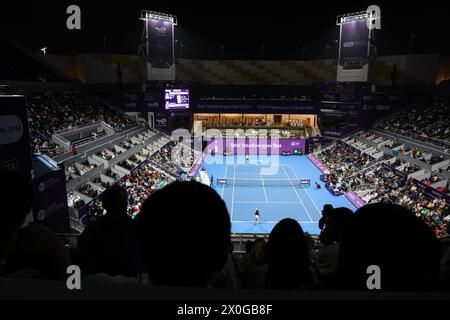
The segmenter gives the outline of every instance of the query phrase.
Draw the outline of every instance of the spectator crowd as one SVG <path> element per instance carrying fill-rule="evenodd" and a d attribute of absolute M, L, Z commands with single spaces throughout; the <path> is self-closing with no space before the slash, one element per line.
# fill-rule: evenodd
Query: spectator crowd
<path fill-rule="evenodd" d="M 406 109 L 387 119 L 380 124 L 380 128 L 389 131 L 398 131 L 403 133 L 414 134 L 415 136 L 429 138 L 438 139 L 444 141 L 450 142 L 450 129 L 448 125 L 450 122 L 450 101 L 441 98 L 427 104 L 415 107 L 411 109 Z"/>
<path fill-rule="evenodd" d="M 51 156 L 55 156 L 66 151 L 52 140 L 52 134 L 61 130 L 69 130 L 82 125 L 97 123 L 102 121 L 109 125 L 116 131 L 122 131 L 133 126 L 133 122 L 97 96 L 83 92 L 67 92 L 61 93 L 49 91 L 45 93 L 36 93 L 18 92 L 27 95 L 27 109 L 30 133 L 31 150 L 35 153 L 43 153 Z"/>
<path fill-rule="evenodd" d="M 450 218 L 450 209 L 449 205 L 444 199 L 440 199 L 427 194 L 426 192 L 415 185 L 412 179 L 407 180 L 397 175 L 389 169 L 381 166 L 371 172 L 359 175 L 354 177 L 348 182 L 353 191 L 359 194 L 364 202 L 369 204 L 374 203 L 393 203 L 404 207 L 413 212 L 418 217 L 419 217 L 432 229 L 436 236 L 440 237 L 447 236 Z"/>
<path fill-rule="evenodd" d="M 424 221 L 437 237 L 448 236 L 448 224 L 450 220 L 449 204 L 445 202 L 445 199 L 430 195 L 424 190 L 416 186 L 413 179 L 406 180 L 406 176 L 419 170 L 417 166 L 398 159 L 390 165 L 401 172 L 404 176 L 395 174 L 389 167 L 382 166 L 381 161 L 376 165 L 372 166 L 369 158 L 359 153 L 356 149 L 337 143 L 322 151 L 318 156 L 321 162 L 330 169 L 331 173 L 323 175 L 323 179 L 331 190 L 338 193 L 345 193 L 350 189 L 356 192 L 366 204 L 379 203 L 386 203 L 397 204 L 410 210 Z M 424 158 L 423 152 L 418 149 L 400 150 L 409 154 L 413 157 L 430 164 L 442 161 L 442 157 L 429 155 Z M 428 186 L 441 181 L 441 177 L 432 171 L 432 174 L 418 180 Z M 441 188 L 445 193 L 447 186 Z"/>
<path fill-rule="evenodd" d="M 386 203 L 369 204 L 353 212 L 345 208 L 334 208 L 330 205 L 324 206 L 319 224 L 321 231 L 318 244 L 305 232 L 297 221 L 287 218 L 281 220 L 273 229 L 267 239 L 261 238 L 246 243 L 246 254 L 238 255 L 234 253 L 230 235 L 231 223 L 225 203 L 213 189 L 196 182 L 175 182 L 147 196 L 134 220 L 127 214 L 130 194 L 133 198 L 136 189 L 127 190 L 117 184 L 106 190 L 103 199 L 104 215 L 89 224 L 79 238 L 78 245 L 70 251 L 66 250 L 63 243 L 42 223 L 32 223 L 23 226 L 25 218 L 31 207 L 32 193 L 26 182 L 9 172 L 1 171 L 0 176 L 5 183 L 0 193 L 2 203 L 13 205 L 14 210 L 2 210 L 0 258 L 4 262 L 0 271 L 1 277 L 34 278 L 66 281 L 66 267 L 71 264 L 79 264 L 85 281 L 102 281 L 110 284 L 110 290 L 119 290 L 123 282 L 150 286 L 248 289 L 309 290 L 329 289 L 348 290 L 367 290 L 367 267 L 374 264 L 382 266 L 381 290 L 414 291 L 449 290 L 448 253 L 429 225 L 412 213 L 408 208 Z M 131 184 L 142 185 L 142 179 L 154 182 L 158 177 L 146 168 L 134 179 L 129 179 Z M 192 199 L 202 199 L 200 206 Z"/>
<path fill-rule="evenodd" d="M 180 142 L 170 141 L 150 156 L 149 160 L 160 166 L 164 170 L 170 173 L 174 176 L 179 176 L 180 172 L 180 169 L 185 172 L 189 171 L 189 169 L 193 166 L 194 162 L 194 154 L 190 148 L 184 145 Z"/>
<path fill-rule="evenodd" d="M 128 194 L 127 214 L 133 218 L 139 213 L 142 204 L 154 191 L 162 188 L 174 180 L 155 170 L 150 164 L 146 164 L 133 174 L 128 175 L 120 182 L 126 190 Z M 88 224 L 103 216 L 105 212 L 102 201 L 103 200 L 97 199 L 90 207 L 86 217 L 83 218 L 83 222 Z M 83 185 L 79 191 L 84 194 L 94 198 L 99 194 L 111 187 L 111 184 L 101 182 L 101 178 L 95 177 L 92 182 L 97 184 L 101 189 L 102 192 L 99 193 L 93 189 L 89 183 Z M 86 203 L 81 202 L 80 197 L 71 192 L 68 196 L 69 206 L 78 209 Z M 120 179 L 119 175 L 114 177 Z"/>

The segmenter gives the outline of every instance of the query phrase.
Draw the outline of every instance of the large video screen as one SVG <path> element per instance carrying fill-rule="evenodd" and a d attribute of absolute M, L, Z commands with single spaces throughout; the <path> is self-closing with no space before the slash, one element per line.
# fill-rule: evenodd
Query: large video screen
<path fill-rule="evenodd" d="M 167 110 L 188 109 L 189 107 L 189 89 L 165 89 L 165 109 Z"/>
<path fill-rule="evenodd" d="M 342 24 L 340 50 L 340 55 L 339 59 L 341 64 L 347 62 L 352 62 L 356 60 L 361 61 L 366 61 L 368 57 L 369 35 L 369 29 L 367 26 L 367 19 L 362 19 L 360 20 L 353 20 Z"/>

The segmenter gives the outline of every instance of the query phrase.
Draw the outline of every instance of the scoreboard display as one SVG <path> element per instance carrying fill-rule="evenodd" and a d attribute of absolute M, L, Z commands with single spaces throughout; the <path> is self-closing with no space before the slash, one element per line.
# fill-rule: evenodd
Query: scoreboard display
<path fill-rule="evenodd" d="M 189 107 L 189 89 L 165 89 L 164 93 L 165 109 L 167 110 L 171 110 L 188 109 Z"/>

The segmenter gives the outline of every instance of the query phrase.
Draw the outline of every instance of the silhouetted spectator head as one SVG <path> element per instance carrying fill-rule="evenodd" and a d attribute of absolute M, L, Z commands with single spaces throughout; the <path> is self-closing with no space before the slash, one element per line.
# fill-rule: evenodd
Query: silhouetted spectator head
<path fill-rule="evenodd" d="M 270 234 L 266 249 L 269 266 L 268 271 L 267 284 L 268 288 L 291 289 L 299 287 L 303 285 L 311 284 L 313 280 L 310 268 L 310 257 L 308 247 L 308 243 L 304 233 L 299 223 L 292 219 L 289 218 L 279 221 Z"/>
<path fill-rule="evenodd" d="M 254 242 L 250 240 L 247 240 L 246 244 L 245 245 L 245 250 L 247 254 L 251 254 L 250 253 L 254 245 Z"/>
<path fill-rule="evenodd" d="M 67 279 L 66 269 L 71 264 L 69 255 L 62 241 L 48 228 L 40 223 L 31 223 L 27 226 L 19 231 L 17 240 L 9 254 L 5 269 L 6 271 L 14 276 L 16 272 L 22 269 L 33 269 L 36 273 L 37 277 L 46 279 L 63 280 Z"/>
<path fill-rule="evenodd" d="M 324 245 L 328 245 L 336 242 L 340 242 L 341 238 L 353 215 L 353 212 L 347 208 L 342 207 L 340 208 L 335 208 L 331 210 L 329 215 L 328 215 L 326 223 L 320 235 L 320 240 Z"/>
<path fill-rule="evenodd" d="M 155 192 L 143 203 L 140 214 L 136 218 L 137 225 L 138 239 L 142 253 L 143 261 L 152 282 L 157 285 L 182 286 L 205 286 L 213 274 L 221 269 L 227 260 L 230 243 L 230 219 L 224 202 L 214 190 L 202 184 L 195 182 L 175 182 Z"/>
<path fill-rule="evenodd" d="M 330 204 L 325 204 L 323 207 L 322 212 L 322 216 L 319 221 L 318 226 L 319 224 L 319 229 L 321 229 L 322 230 L 324 228 L 327 221 L 328 217 L 333 210 L 333 206 Z"/>
<path fill-rule="evenodd" d="M 127 190 L 123 187 L 117 184 L 116 184 L 105 190 L 102 197 L 102 201 L 104 209 L 106 210 L 108 215 L 127 214 L 128 198 Z"/>
<path fill-rule="evenodd" d="M 0 168 L 0 201 L 1 205 L 0 210 L 0 262 L 4 260 L 16 238 L 19 227 L 24 223 L 26 215 L 31 212 L 32 196 L 32 191 L 27 181 L 16 173 Z"/>
<path fill-rule="evenodd" d="M 372 265 L 378 266 L 381 271 L 381 289 L 388 290 L 419 290 L 430 289 L 439 273 L 441 253 L 439 242 L 433 233 L 422 220 L 406 209 L 400 206 L 391 204 L 371 204 L 358 209 L 353 216 L 341 240 L 338 271 L 337 276 L 341 286 L 351 289 L 367 289 L 367 280 L 372 273 L 367 274 L 367 268 Z"/>
<path fill-rule="evenodd" d="M 266 251 L 266 246 L 267 244 L 264 238 L 259 238 L 255 240 L 250 252 L 250 255 L 253 260 L 255 265 L 261 265 L 265 264 L 267 260 Z"/>

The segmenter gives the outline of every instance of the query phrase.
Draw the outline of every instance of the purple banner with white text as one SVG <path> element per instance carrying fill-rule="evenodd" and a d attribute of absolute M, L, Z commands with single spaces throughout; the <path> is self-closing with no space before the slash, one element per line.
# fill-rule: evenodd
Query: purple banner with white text
<path fill-rule="evenodd" d="M 202 153 L 200 157 L 198 159 L 195 164 L 192 168 L 188 176 L 191 180 L 192 179 L 196 176 L 200 169 L 202 165 L 205 155 L 205 153 Z"/>
<path fill-rule="evenodd" d="M 346 193 L 345 194 L 346 198 L 358 209 L 366 204 L 356 193 L 350 190 Z"/>
<path fill-rule="evenodd" d="M 223 153 L 232 154 L 264 154 L 271 155 L 269 154 L 292 155 L 301 155 L 305 154 L 305 140 L 295 139 L 282 139 L 278 140 L 264 139 L 234 139 L 225 139 L 209 140 L 207 144 L 208 146 L 206 151 L 209 155 L 213 149 L 216 154 L 225 154 Z"/>
<path fill-rule="evenodd" d="M 323 173 L 326 174 L 330 174 L 331 171 L 318 159 L 312 154 L 308 154 L 307 156 L 310 161 Z"/>

